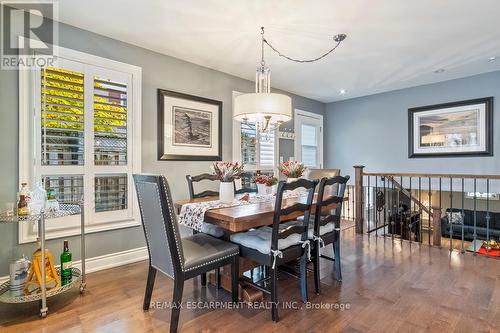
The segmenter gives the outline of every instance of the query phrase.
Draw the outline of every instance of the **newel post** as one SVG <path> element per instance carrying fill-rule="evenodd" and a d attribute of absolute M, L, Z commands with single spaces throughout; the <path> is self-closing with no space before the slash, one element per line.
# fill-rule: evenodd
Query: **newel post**
<path fill-rule="evenodd" d="M 441 246 L 441 209 L 439 208 L 433 208 L 432 211 L 432 218 L 433 232 L 432 230 L 433 236 L 433 245 L 436 246 Z"/>
<path fill-rule="evenodd" d="M 355 170 L 355 182 L 354 186 L 355 186 L 354 190 L 355 194 L 354 201 L 355 199 L 355 227 L 356 233 L 361 234 L 363 233 L 364 216 L 363 201 L 363 172 L 364 166 L 354 166 Z"/>

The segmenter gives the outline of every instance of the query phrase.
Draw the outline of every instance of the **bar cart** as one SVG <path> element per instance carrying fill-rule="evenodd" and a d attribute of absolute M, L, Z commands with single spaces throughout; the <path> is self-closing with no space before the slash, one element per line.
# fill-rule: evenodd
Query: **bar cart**
<path fill-rule="evenodd" d="M 43 209 L 39 214 L 32 214 L 24 216 L 9 215 L 5 213 L 0 214 L 0 225 L 8 223 L 38 223 L 38 235 L 40 242 L 40 249 L 42 254 L 45 254 L 45 245 L 46 241 L 45 230 L 45 222 L 47 219 L 58 218 L 73 215 L 81 214 L 81 270 L 74 267 L 72 269 L 72 279 L 70 283 L 52 288 L 48 290 L 46 284 L 45 259 L 45 255 L 41 255 L 41 279 L 42 283 L 40 292 L 34 294 L 20 295 L 11 293 L 10 288 L 10 281 L 7 281 L 0 285 L 0 302 L 14 304 L 40 301 L 40 317 L 46 317 L 48 312 L 47 302 L 47 298 L 63 293 L 79 285 L 80 293 L 83 293 L 86 287 L 85 274 L 85 228 L 83 203 L 77 204 L 65 204 L 61 203 L 58 210 L 45 212 Z M 60 276 L 60 268 L 56 268 L 57 272 Z"/>

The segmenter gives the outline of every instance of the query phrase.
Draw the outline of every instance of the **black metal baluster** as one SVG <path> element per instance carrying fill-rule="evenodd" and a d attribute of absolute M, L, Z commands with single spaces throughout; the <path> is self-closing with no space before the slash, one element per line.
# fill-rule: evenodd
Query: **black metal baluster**
<path fill-rule="evenodd" d="M 377 204 L 378 192 L 378 176 L 375 176 L 375 212 L 373 213 L 377 214 L 375 216 L 375 228 L 376 236 L 378 236 L 378 227 L 379 213 Z"/>
<path fill-rule="evenodd" d="M 441 213 L 440 217 L 444 216 L 441 214 L 443 213 L 442 208 L 442 179 L 440 176 L 439 181 L 439 209 Z M 442 234 L 443 236 L 443 232 L 445 232 L 445 230 L 441 230 L 441 235 L 439 236 L 441 240 L 443 239 Z M 441 242 L 440 243 L 441 245 Z"/>
<path fill-rule="evenodd" d="M 353 222 L 356 217 L 356 205 L 354 201 L 354 192 L 355 194 L 354 186 L 352 186 L 351 189 L 352 196 L 351 207 L 351 214 Z M 363 193 L 361 193 L 361 207 L 364 207 L 365 205 L 364 188 L 362 188 Z"/>
<path fill-rule="evenodd" d="M 432 215 L 431 217 L 432 209 L 432 193 L 431 186 L 432 188 L 431 179 L 429 176 L 428 181 L 428 186 L 429 184 L 428 191 L 428 211 L 429 209 L 428 218 L 428 242 L 430 246 L 431 244 L 431 223 Z"/>
<path fill-rule="evenodd" d="M 461 215 L 462 213 L 461 224 L 461 252 L 462 254 L 465 253 L 464 246 L 464 224 L 465 220 L 464 205 L 465 200 L 464 183 L 464 178 L 462 178 L 461 181 L 462 200 L 461 204 L 462 206 L 462 210 Z"/>
<path fill-rule="evenodd" d="M 402 244 L 403 238 L 403 232 L 404 228 L 403 219 L 403 213 L 405 213 L 401 210 L 403 209 L 399 210 L 399 206 L 401 202 L 401 193 L 404 188 L 403 185 L 403 178 L 404 177 L 400 176 L 400 188 L 398 192 L 398 208 L 400 227 L 399 231 L 400 233 L 400 240 Z M 406 196 L 404 193 L 403 191 L 403 195 Z"/>
<path fill-rule="evenodd" d="M 386 209 L 387 203 L 386 186 L 386 177 L 384 177 L 383 179 L 384 191 L 383 189 L 384 198 L 384 202 L 383 211 L 384 219 L 383 223 L 384 227 L 383 228 L 383 234 L 384 238 L 386 236 L 387 220 L 387 213 Z"/>
<path fill-rule="evenodd" d="M 392 177 L 391 180 L 392 187 L 391 194 L 391 202 L 392 206 L 391 213 L 391 238 L 394 243 L 394 236 L 395 224 L 395 220 L 397 212 L 397 203 L 395 202 L 394 193 L 395 195 L 394 186 L 395 188 L 394 182 Z"/>
<path fill-rule="evenodd" d="M 441 212 L 442 210 L 442 179 L 440 176 L 439 181 L 439 206 Z"/>
<path fill-rule="evenodd" d="M 490 216 L 490 196 L 489 198 L 490 192 L 490 182 L 489 177 L 486 181 L 486 207 L 487 211 L 486 218 L 486 224 L 487 228 L 486 233 L 486 237 L 488 246 L 486 246 L 487 256 L 489 256 L 490 240 L 489 230 Z"/>
<path fill-rule="evenodd" d="M 409 215 L 407 218 L 408 240 L 410 241 L 410 245 L 411 245 L 412 233 L 412 226 L 411 219 L 413 214 L 414 206 L 413 200 L 412 185 L 412 177 L 409 177 L 409 187 L 410 203 L 409 208 L 410 210 Z M 412 209 L 412 205 L 413 203 L 413 207 Z"/>
<path fill-rule="evenodd" d="M 474 219 L 473 242 L 473 248 L 474 252 L 473 255 L 477 255 L 476 249 L 477 233 L 476 226 L 477 228 L 477 194 L 476 196 L 477 188 L 477 180 L 478 179 L 474 178 L 473 186 L 474 194 L 474 202 L 473 206 L 474 210 Z"/>
<path fill-rule="evenodd" d="M 453 239 L 452 234 L 453 236 L 453 222 L 452 224 L 453 218 L 453 180 L 450 176 L 450 212 L 448 216 L 449 228 L 449 233 L 450 243 L 449 250 L 452 251 Z"/>
<path fill-rule="evenodd" d="M 422 239 L 421 240 L 422 230 L 422 215 L 423 211 L 422 209 L 422 205 L 421 190 L 422 192 L 421 183 L 421 177 L 419 177 L 418 182 L 419 190 L 418 188 L 419 194 L 418 192 L 419 208 L 419 227 L 418 225 L 419 232 L 417 241 L 420 243 L 421 243 Z"/>
<path fill-rule="evenodd" d="M 368 176 L 368 180 L 367 182 L 368 188 L 367 186 L 368 194 L 368 199 L 367 197 L 368 203 L 367 208 L 368 212 L 367 213 L 368 219 L 368 223 L 369 227 L 368 230 L 371 230 L 371 198 L 370 181 L 371 176 Z"/>
<path fill-rule="evenodd" d="M 352 189 L 349 186 L 347 189 L 347 217 L 349 218 L 351 215 L 351 196 L 352 194 L 350 190 Z"/>

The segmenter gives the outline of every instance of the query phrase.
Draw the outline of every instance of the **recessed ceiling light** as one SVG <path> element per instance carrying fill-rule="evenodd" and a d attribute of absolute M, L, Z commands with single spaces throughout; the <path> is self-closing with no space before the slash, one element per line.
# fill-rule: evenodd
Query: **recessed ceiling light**
<path fill-rule="evenodd" d="M 442 68 L 439 69 L 435 70 L 434 73 L 438 74 L 441 73 L 442 73 L 446 70 Z"/>
<path fill-rule="evenodd" d="M 340 89 L 342 90 L 339 90 L 339 94 L 344 95 L 348 92 L 344 89 Z"/>
<path fill-rule="evenodd" d="M 489 57 L 488 60 L 489 61 L 491 62 L 496 60 L 497 58 L 497 56 L 491 56 L 493 57 Z"/>

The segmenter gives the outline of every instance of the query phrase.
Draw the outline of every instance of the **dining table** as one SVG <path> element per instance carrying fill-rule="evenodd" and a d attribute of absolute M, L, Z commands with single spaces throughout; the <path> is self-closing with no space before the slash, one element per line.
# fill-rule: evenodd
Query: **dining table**
<path fill-rule="evenodd" d="M 221 228 L 225 231 L 224 239 L 229 240 L 229 236 L 234 233 L 242 232 L 263 226 L 272 225 L 275 208 L 275 200 L 268 200 L 261 202 L 238 204 L 227 207 L 216 208 L 207 210 L 204 216 L 204 221 L 215 225 Z M 249 302 L 262 301 L 264 296 L 262 291 L 247 283 L 249 277 L 244 275 L 244 273 L 260 265 L 248 259 L 240 257 L 240 281 L 239 296 L 241 301 Z M 218 196 L 206 196 L 208 197 L 196 198 L 189 200 L 182 200 L 174 202 L 175 209 L 180 213 L 183 205 L 191 203 L 219 200 Z M 221 288 L 231 291 L 231 281 L 230 266 L 222 268 L 220 276 Z M 303 195 L 299 195 L 282 199 L 282 209 L 299 202 L 305 202 L 307 198 Z M 295 212 L 281 218 L 281 222 L 297 219 L 302 214 Z M 337 204 L 334 203 L 322 208 L 322 211 L 328 211 L 336 208 Z M 215 274 L 209 274 L 209 282 L 215 285 Z M 315 210 L 316 194 L 313 200 L 312 213 Z"/>

